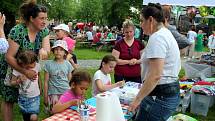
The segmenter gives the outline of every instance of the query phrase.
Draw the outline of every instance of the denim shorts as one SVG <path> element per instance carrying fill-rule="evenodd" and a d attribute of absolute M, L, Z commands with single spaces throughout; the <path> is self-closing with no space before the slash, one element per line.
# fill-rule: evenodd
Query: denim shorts
<path fill-rule="evenodd" d="M 18 100 L 18 104 L 22 113 L 27 114 L 39 114 L 40 100 L 40 96 L 32 97 L 31 98 L 27 97 L 19 96 Z"/>
<path fill-rule="evenodd" d="M 137 114 L 135 118 L 135 121 L 165 121 L 174 113 L 176 109 L 179 104 L 180 99 L 179 94 L 181 92 L 177 91 L 173 91 L 172 88 L 173 90 L 175 84 L 171 84 L 170 88 L 165 91 L 164 91 L 163 95 L 156 94 L 158 95 L 154 96 L 147 96 L 143 99 L 137 112 Z M 175 93 L 169 92 L 169 95 L 167 95 L 168 90 L 169 91 L 171 90 Z M 176 86 L 174 90 L 177 90 L 178 87 Z"/>

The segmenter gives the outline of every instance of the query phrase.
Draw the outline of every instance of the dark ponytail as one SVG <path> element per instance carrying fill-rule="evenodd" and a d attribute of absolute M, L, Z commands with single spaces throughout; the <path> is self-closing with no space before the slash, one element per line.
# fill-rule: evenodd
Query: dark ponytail
<path fill-rule="evenodd" d="M 36 4 L 36 0 L 29 0 L 27 1 L 20 6 L 20 13 L 21 19 L 24 23 L 28 23 L 30 20 L 31 15 L 33 17 L 31 18 L 36 18 L 38 16 L 39 12 L 42 12 L 46 13 L 47 12 L 47 8 L 44 6 L 43 6 Z"/>
<path fill-rule="evenodd" d="M 150 3 L 142 9 L 141 13 L 142 15 L 146 20 L 151 16 L 158 22 L 164 22 L 165 19 L 164 18 L 162 7 L 159 3 L 155 4 L 154 3 Z"/>
<path fill-rule="evenodd" d="M 115 57 L 112 55 L 107 55 L 105 56 L 104 56 L 101 62 L 101 64 L 99 68 L 100 70 L 102 67 L 103 62 L 106 64 L 110 62 L 111 61 L 117 61 Z"/>

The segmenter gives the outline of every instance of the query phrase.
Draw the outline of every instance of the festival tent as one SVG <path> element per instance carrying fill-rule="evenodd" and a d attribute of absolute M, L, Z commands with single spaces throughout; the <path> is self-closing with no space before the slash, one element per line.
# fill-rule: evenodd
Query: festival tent
<path fill-rule="evenodd" d="M 188 6 L 204 6 L 202 5 L 207 6 L 215 6 L 215 0 L 143 0 L 143 5 L 147 5 L 149 3 L 159 3 L 163 5 L 173 5 Z"/>

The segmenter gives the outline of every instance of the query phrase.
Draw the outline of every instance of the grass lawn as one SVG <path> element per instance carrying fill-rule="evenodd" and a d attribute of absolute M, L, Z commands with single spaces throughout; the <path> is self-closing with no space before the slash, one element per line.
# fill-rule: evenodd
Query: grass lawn
<path fill-rule="evenodd" d="M 90 48 L 86 48 L 80 47 L 79 46 L 75 49 L 74 53 L 76 54 L 78 60 L 82 60 L 93 59 L 97 59 L 101 60 L 104 56 L 104 55 L 111 54 L 111 52 L 105 49 L 101 50 L 102 51 L 97 52 L 94 47 Z"/>
<path fill-rule="evenodd" d="M 76 56 L 77 54 L 78 59 L 102 59 L 103 56 L 107 54 L 110 54 L 110 52 L 103 51 L 99 52 L 95 51 L 95 49 L 78 48 L 75 51 Z M 215 105 L 212 107 L 211 107 L 208 113 L 208 116 L 206 117 L 202 116 L 198 116 L 190 113 L 185 113 L 188 115 L 194 118 L 195 118 L 200 121 L 215 121 Z M 19 108 L 17 104 L 15 104 L 14 113 L 14 121 L 22 121 L 22 116 L 19 111 Z M 41 102 L 40 111 L 41 109 L 39 116 L 39 121 L 48 117 L 50 117 L 49 116 L 45 114 L 43 102 L 43 98 L 41 95 Z M 89 68 L 91 69 L 87 69 L 90 73 L 92 77 L 96 70 L 95 68 Z M 89 98 L 91 97 L 91 88 L 89 88 L 89 90 L 87 92 L 86 97 Z M 184 69 L 183 68 L 180 72 L 179 77 L 183 77 L 181 76 L 185 75 Z M 2 116 L 1 116 L 0 117 L 0 121 L 2 121 Z M 112 76 L 112 81 L 113 79 L 113 73 Z M 0 104 L 1 102 L 1 97 L 0 99 Z M 1 114 L 1 112 L 0 111 L 0 116 Z"/>

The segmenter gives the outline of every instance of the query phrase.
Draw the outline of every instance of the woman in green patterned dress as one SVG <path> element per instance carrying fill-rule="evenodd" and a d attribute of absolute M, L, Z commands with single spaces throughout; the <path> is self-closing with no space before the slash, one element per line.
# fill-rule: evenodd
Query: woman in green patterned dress
<path fill-rule="evenodd" d="M 20 51 L 27 50 L 32 50 L 38 54 L 42 59 L 48 58 L 48 53 L 50 52 L 49 33 L 48 29 L 46 27 L 45 29 L 47 17 L 47 11 L 46 7 L 39 5 L 36 4 L 35 0 L 30 1 L 22 4 L 20 8 L 20 14 L 23 21 L 23 22 L 19 24 L 12 28 L 8 36 L 9 48 L 5 56 L 7 62 L 3 61 L 5 60 L 3 55 L 0 56 L 1 62 L 0 75 L 1 73 L 0 86 L 0 95 L 1 93 L 3 99 L 2 102 L 2 106 L 3 120 L 6 121 L 12 121 L 13 117 L 12 116 L 13 104 L 17 101 L 18 93 L 18 89 L 13 87 L 7 86 L 4 83 L 4 78 L 6 74 L 7 67 L 7 63 L 14 69 L 25 75 L 25 76 L 30 79 L 34 79 L 38 77 L 35 71 L 27 70 L 24 69 L 19 66 L 16 61 L 16 56 Z"/>

